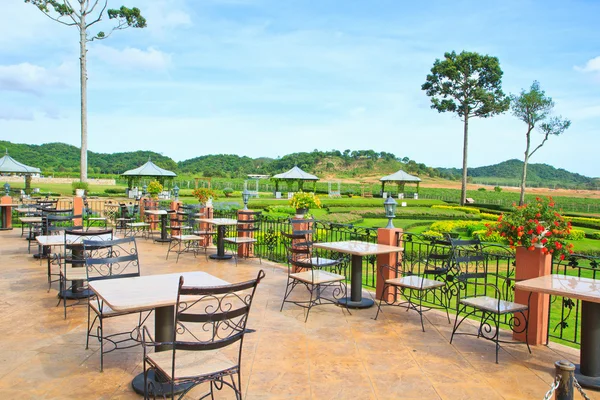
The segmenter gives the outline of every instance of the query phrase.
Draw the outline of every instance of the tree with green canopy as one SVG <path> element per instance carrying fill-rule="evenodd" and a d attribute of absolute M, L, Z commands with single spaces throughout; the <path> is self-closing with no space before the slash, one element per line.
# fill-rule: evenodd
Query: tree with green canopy
<path fill-rule="evenodd" d="M 503 74 L 497 57 L 464 51 L 457 55 L 454 51 L 445 54 L 443 61 L 437 58 L 422 88 L 431 99 L 431 107 L 439 112 L 450 112 L 457 113 L 464 123 L 463 162 L 461 204 L 464 205 L 466 200 L 468 142 L 468 134 L 469 118 L 474 117 L 485 118 L 508 111 L 510 104 L 510 100 L 503 92 L 501 88 L 501 79 Z"/>
<path fill-rule="evenodd" d="M 96 40 L 102 40 L 108 38 L 114 31 L 125 29 L 129 27 L 140 28 L 146 27 L 146 21 L 138 8 L 129 8 L 122 6 L 118 9 L 107 9 L 108 0 L 23 0 L 27 3 L 33 4 L 47 17 L 66 26 L 76 26 L 79 32 L 80 54 L 80 78 L 81 100 L 81 144 L 80 179 L 83 183 L 87 181 L 87 43 Z M 116 23 L 108 33 L 101 31 L 91 37 L 87 30 L 101 21 L 105 11 L 111 21 L 115 19 Z"/>
<path fill-rule="evenodd" d="M 570 127 L 571 121 L 560 116 L 554 118 L 550 115 L 555 105 L 551 97 L 546 96 L 544 91 L 540 87 L 539 83 L 535 80 L 528 91 L 522 90 L 520 95 L 510 95 L 512 114 L 527 124 L 526 139 L 526 146 L 524 154 L 524 160 L 521 181 L 520 199 L 519 204 L 524 205 L 528 162 L 531 156 L 544 145 L 550 136 L 559 136 Z M 543 135 L 542 141 L 531 151 L 531 134 L 536 127 L 536 125 Z"/>

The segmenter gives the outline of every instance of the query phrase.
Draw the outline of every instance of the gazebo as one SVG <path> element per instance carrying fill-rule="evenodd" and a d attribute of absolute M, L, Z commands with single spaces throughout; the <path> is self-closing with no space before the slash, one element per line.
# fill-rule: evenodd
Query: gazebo
<path fill-rule="evenodd" d="M 380 178 L 381 183 L 382 181 L 381 194 L 383 195 L 385 187 L 386 182 L 393 182 L 397 183 L 398 187 L 398 193 L 404 193 L 405 185 L 407 183 L 416 183 L 416 189 L 418 194 L 419 190 L 419 184 L 421 181 L 421 179 L 415 176 L 409 174 L 401 170 L 399 170 L 393 174 Z"/>
<path fill-rule="evenodd" d="M 167 170 L 161 168 L 154 164 L 150 159 L 146 163 L 139 167 L 125 172 L 120 175 L 128 177 L 128 185 L 131 189 L 133 182 L 138 180 L 144 177 L 153 177 L 163 184 L 165 179 L 172 178 L 178 176 L 174 172 Z"/>
<path fill-rule="evenodd" d="M 286 172 L 279 174 L 275 175 L 271 178 L 275 183 L 275 192 L 279 192 L 279 182 L 290 182 L 290 185 L 297 181 L 298 190 L 302 190 L 305 181 L 313 181 L 313 192 L 316 187 L 316 183 L 320 178 L 314 175 L 308 173 L 299 168 L 298 166 L 294 166 L 294 167 Z"/>
<path fill-rule="evenodd" d="M 8 155 L 7 149 L 4 157 L 0 158 L 0 173 L 21 174 L 25 175 L 25 190 L 27 194 L 29 194 L 31 183 L 31 175 L 41 173 L 41 170 L 39 168 L 28 166 L 17 161 Z"/>

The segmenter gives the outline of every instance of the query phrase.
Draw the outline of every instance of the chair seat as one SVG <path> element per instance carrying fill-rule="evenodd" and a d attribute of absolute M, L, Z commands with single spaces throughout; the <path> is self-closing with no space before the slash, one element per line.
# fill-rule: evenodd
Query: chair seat
<path fill-rule="evenodd" d="M 502 300 L 498 303 L 498 299 L 492 297 L 486 296 L 480 296 L 476 297 L 473 297 L 461 299 L 460 303 L 465 305 L 474 307 L 478 309 L 499 314 L 512 313 L 527 310 L 527 305 L 525 305 L 508 301 Z"/>
<path fill-rule="evenodd" d="M 249 237 L 231 237 L 229 238 L 224 238 L 224 241 L 231 243 L 237 244 L 252 243 L 257 242 L 257 239 Z"/>
<path fill-rule="evenodd" d="M 99 221 L 104 221 L 108 219 L 105 217 L 89 217 L 88 220 Z"/>
<path fill-rule="evenodd" d="M 87 280 L 87 276 L 86 267 L 84 266 L 78 267 L 74 267 L 70 265 L 67 265 L 62 271 L 63 276 L 68 280 Z"/>
<path fill-rule="evenodd" d="M 166 351 L 151 353 L 147 356 L 150 360 L 164 375 L 170 379 L 182 379 L 214 374 L 223 371 L 235 368 L 237 364 L 217 350 L 201 351 L 193 351 L 177 350 L 175 360 L 176 364 L 175 373 L 176 377 L 172 377 L 172 367 L 173 355 L 172 351 Z"/>
<path fill-rule="evenodd" d="M 169 226 L 168 229 L 173 230 L 188 230 L 192 229 L 192 227 L 187 225 L 171 225 L 173 226 Z"/>
<path fill-rule="evenodd" d="M 306 271 L 297 273 L 290 274 L 291 278 L 299 280 L 303 282 L 315 284 L 334 282 L 345 280 L 345 276 L 333 273 L 327 271 L 317 270 L 310 271 Z"/>
<path fill-rule="evenodd" d="M 151 225 L 149 223 L 141 222 L 135 222 L 133 223 L 128 223 L 127 226 L 130 227 L 146 227 Z"/>
<path fill-rule="evenodd" d="M 196 235 L 172 235 L 171 238 L 175 240 L 184 241 L 191 241 L 200 240 L 204 239 L 200 236 Z"/>
<path fill-rule="evenodd" d="M 405 276 L 392 279 L 386 280 L 386 283 L 391 285 L 396 286 L 419 290 L 427 290 L 445 286 L 445 283 L 440 281 L 429 279 L 420 276 L 414 275 L 409 276 Z"/>

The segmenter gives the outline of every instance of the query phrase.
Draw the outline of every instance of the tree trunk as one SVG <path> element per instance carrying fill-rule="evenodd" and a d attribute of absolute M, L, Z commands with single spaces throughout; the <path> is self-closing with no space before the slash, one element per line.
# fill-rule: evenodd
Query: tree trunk
<path fill-rule="evenodd" d="M 523 167 L 521 185 L 519 205 L 522 206 L 525 201 L 525 192 L 526 184 L 527 168 L 528 164 L 531 140 L 531 132 L 534 126 L 528 125 L 528 130 L 526 134 L 526 148 L 524 154 L 524 163 Z"/>
<path fill-rule="evenodd" d="M 464 119 L 464 132 L 463 155 L 463 169 L 462 178 L 461 193 L 461 197 L 460 204 L 465 206 L 466 201 L 467 179 L 467 166 L 468 144 L 468 112 L 466 112 Z"/>
<path fill-rule="evenodd" d="M 87 97 L 87 67 L 86 63 L 87 51 L 86 46 L 87 40 L 86 33 L 85 10 L 84 2 L 80 0 L 81 8 L 81 15 L 79 23 L 80 39 L 80 78 L 81 100 L 81 146 L 80 169 L 80 178 L 81 182 L 87 182 Z"/>

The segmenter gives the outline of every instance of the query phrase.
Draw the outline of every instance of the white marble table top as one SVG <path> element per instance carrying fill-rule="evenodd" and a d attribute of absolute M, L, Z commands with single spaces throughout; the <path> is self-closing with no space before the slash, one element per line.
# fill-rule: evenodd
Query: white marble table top
<path fill-rule="evenodd" d="M 74 244 L 81 243 L 82 240 L 105 240 L 118 239 L 118 237 L 108 234 L 98 235 L 93 233 L 95 232 L 90 230 L 88 235 L 81 236 L 77 235 L 66 235 L 66 241 L 70 244 Z M 65 246 L 65 234 L 57 234 L 55 235 L 40 235 L 36 237 L 36 241 L 43 246 Z"/>
<path fill-rule="evenodd" d="M 90 282 L 88 286 L 114 310 L 119 311 L 130 311 L 175 305 L 177 297 L 179 278 L 183 275 L 186 286 L 202 286 L 207 287 L 228 285 L 228 282 L 202 271 L 189 272 L 153 275 L 129 278 L 102 280 Z"/>
<path fill-rule="evenodd" d="M 315 248 L 361 256 L 369 255 L 394 253 L 403 251 L 402 247 L 371 243 L 359 241 L 342 241 L 338 242 L 334 242 L 314 243 L 313 246 Z"/>
<path fill-rule="evenodd" d="M 196 219 L 196 221 L 205 223 L 209 223 L 215 225 L 237 225 L 238 223 L 236 219 L 220 218 L 199 218 L 201 219 Z"/>
<path fill-rule="evenodd" d="M 174 212 L 175 211 L 159 210 L 144 210 L 145 215 L 146 214 L 155 215 L 166 215 Z"/>
<path fill-rule="evenodd" d="M 0 204 L 0 207 L 17 207 L 21 204 Z"/>
<path fill-rule="evenodd" d="M 566 297 L 592 302 L 600 303 L 600 280 L 582 277 L 559 275 L 548 275 L 518 282 L 515 283 L 515 288 L 526 291 L 537 292 Z"/>
<path fill-rule="evenodd" d="M 19 220 L 23 223 L 41 223 L 42 221 L 42 217 L 19 217 Z"/>

